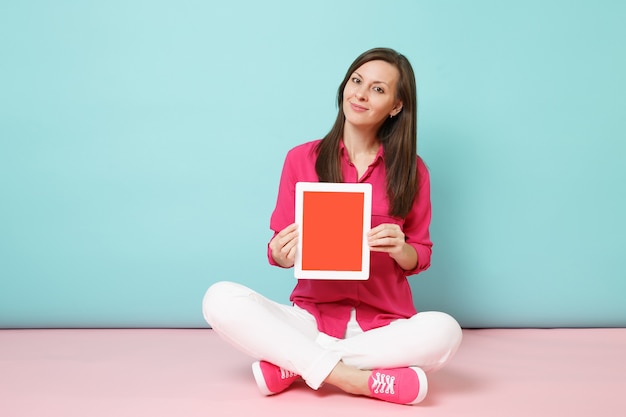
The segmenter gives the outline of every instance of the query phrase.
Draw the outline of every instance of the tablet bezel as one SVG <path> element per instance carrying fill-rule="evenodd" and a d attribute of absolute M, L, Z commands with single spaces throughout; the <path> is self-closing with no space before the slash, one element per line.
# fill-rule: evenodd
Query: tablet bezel
<path fill-rule="evenodd" d="M 336 183 L 314 182 L 296 182 L 295 209 L 295 218 L 298 225 L 298 230 L 299 236 L 294 267 L 294 276 L 299 279 L 356 280 L 366 280 L 369 278 L 370 264 L 370 252 L 367 240 L 367 234 L 371 227 L 372 186 L 368 183 Z M 357 271 L 310 269 L 302 270 L 302 254 L 303 244 L 306 237 L 302 235 L 303 227 L 304 209 L 303 205 L 304 201 L 304 194 L 307 192 L 326 192 L 349 193 L 359 193 L 363 194 L 363 223 L 361 240 L 362 244 L 362 250 L 361 269 Z"/>

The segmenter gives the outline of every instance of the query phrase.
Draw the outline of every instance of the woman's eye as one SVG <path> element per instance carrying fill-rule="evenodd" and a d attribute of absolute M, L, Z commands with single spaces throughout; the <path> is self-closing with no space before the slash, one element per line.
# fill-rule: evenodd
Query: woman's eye
<path fill-rule="evenodd" d="M 374 90 L 379 93 L 384 93 L 384 92 L 383 88 L 376 86 L 378 87 L 374 87 Z"/>
<path fill-rule="evenodd" d="M 353 77 L 352 80 L 352 82 L 357 83 L 357 84 L 361 82 L 362 81 L 358 78 L 357 77 Z"/>

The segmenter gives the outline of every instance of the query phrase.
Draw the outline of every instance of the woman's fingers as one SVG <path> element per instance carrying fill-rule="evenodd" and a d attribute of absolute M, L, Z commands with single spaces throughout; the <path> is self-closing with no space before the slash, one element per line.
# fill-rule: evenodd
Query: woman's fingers
<path fill-rule="evenodd" d="M 295 260 L 295 256 L 297 245 L 297 239 L 298 235 L 297 224 L 294 223 L 286 227 L 275 236 L 270 243 L 270 248 L 275 261 L 284 266 L 291 266 Z"/>
<path fill-rule="evenodd" d="M 370 230 L 368 234 L 368 243 L 371 249 L 375 251 L 392 252 L 400 248 L 405 242 L 405 236 L 400 227 L 395 224 L 382 224 Z"/>
<path fill-rule="evenodd" d="M 290 253 L 295 251 L 297 244 L 297 232 L 292 232 L 281 239 L 279 249 L 281 253 L 284 257 L 289 257 Z"/>

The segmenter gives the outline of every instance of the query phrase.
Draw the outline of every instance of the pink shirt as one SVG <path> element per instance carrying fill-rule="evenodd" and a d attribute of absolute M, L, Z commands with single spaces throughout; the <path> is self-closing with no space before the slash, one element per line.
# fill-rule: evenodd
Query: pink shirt
<path fill-rule="evenodd" d="M 430 265 L 432 243 L 429 236 L 431 213 L 429 173 L 423 161 L 417 156 L 417 165 L 419 181 L 419 190 L 410 212 L 404 219 L 392 217 L 388 214 L 389 203 L 386 194 L 384 154 L 382 145 L 373 162 L 361 178 L 357 178 L 357 169 L 350 161 L 345 148 L 341 142 L 341 160 L 344 182 L 364 182 L 372 184 L 372 228 L 383 223 L 394 223 L 400 225 L 406 237 L 407 243 L 413 246 L 418 253 L 418 263 L 415 269 L 407 271 L 402 269 L 387 253 L 371 251 L 370 278 L 364 281 L 330 280 L 298 280 L 290 298 L 292 302 L 315 316 L 319 330 L 334 337 L 343 338 L 352 308 L 356 310 L 356 319 L 362 329 L 367 330 L 386 325 L 395 319 L 412 317 L 416 313 L 407 276 L 426 270 Z M 286 157 L 280 181 L 276 206 L 269 222 L 274 235 L 295 221 L 295 185 L 297 181 L 315 182 L 319 181 L 315 168 L 316 155 L 315 148 L 319 140 L 297 146 L 290 150 Z M 270 264 L 277 265 L 273 259 L 268 244 L 268 257 Z"/>

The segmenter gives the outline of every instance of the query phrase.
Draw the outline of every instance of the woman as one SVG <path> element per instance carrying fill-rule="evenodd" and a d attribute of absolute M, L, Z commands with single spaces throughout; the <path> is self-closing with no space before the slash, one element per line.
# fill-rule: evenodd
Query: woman
<path fill-rule="evenodd" d="M 296 182 L 366 182 L 372 184 L 372 228 L 368 235 L 371 258 L 369 279 L 364 281 L 320 280 L 298 280 L 290 298 L 294 305 L 280 305 L 241 285 L 229 282 L 219 282 L 209 288 L 202 303 L 205 318 L 215 331 L 236 347 L 260 361 L 253 363 L 253 374 L 260 389 L 266 395 L 278 394 L 300 377 L 315 390 L 325 383 L 333 385 L 350 394 L 362 395 L 400 404 L 414 404 L 423 400 L 427 392 L 426 374 L 443 366 L 453 355 L 461 342 L 462 332 L 457 322 L 447 314 L 438 312 L 416 312 L 407 278 L 429 268 L 432 243 L 429 236 L 431 213 L 429 176 L 426 166 L 416 152 L 416 93 L 414 73 L 408 59 L 391 49 L 377 48 L 363 53 L 350 66 L 338 90 L 338 115 L 330 132 L 321 140 L 306 143 L 289 150 L 282 172 L 276 206 L 269 223 L 274 234 L 268 245 L 268 260 L 273 265 L 288 268 L 294 265 L 298 236 L 294 210 Z"/>

